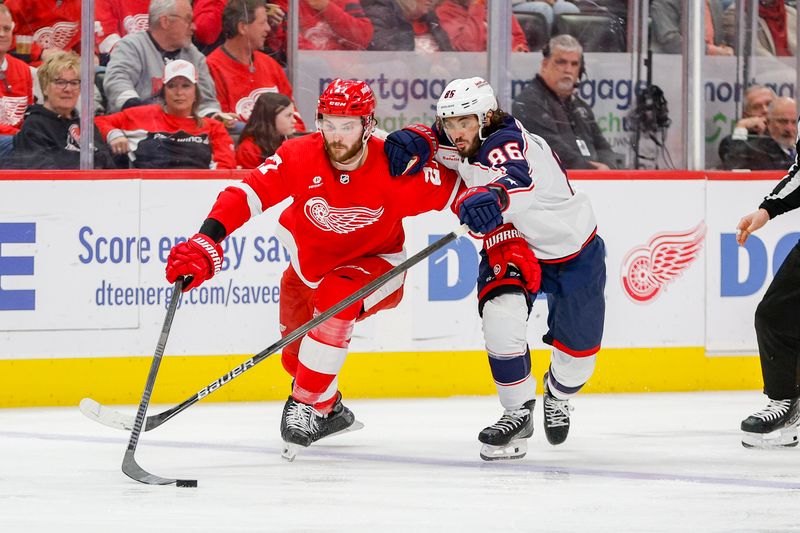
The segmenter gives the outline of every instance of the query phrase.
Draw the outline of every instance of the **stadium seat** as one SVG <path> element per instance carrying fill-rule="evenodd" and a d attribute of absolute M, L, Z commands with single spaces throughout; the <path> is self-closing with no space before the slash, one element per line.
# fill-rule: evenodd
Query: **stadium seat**
<path fill-rule="evenodd" d="M 544 16 L 538 13 L 513 13 L 519 23 L 526 37 L 530 51 L 538 51 L 542 49 L 550 39 L 550 32 L 548 25 Z"/>
<path fill-rule="evenodd" d="M 570 34 L 580 41 L 585 52 L 625 52 L 625 35 L 616 18 L 605 15 L 580 13 L 582 14 L 561 14 L 556 17 L 555 26 L 555 34 Z"/>

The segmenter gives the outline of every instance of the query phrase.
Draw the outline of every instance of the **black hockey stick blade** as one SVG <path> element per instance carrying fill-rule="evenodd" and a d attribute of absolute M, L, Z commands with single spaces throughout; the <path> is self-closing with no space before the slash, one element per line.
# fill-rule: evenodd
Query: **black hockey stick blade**
<path fill-rule="evenodd" d="M 141 483 L 158 485 L 177 484 L 179 480 L 160 477 L 145 471 L 135 460 L 135 453 L 139 438 L 145 422 L 146 413 L 152 393 L 175 313 L 182 294 L 183 279 L 179 278 L 175 283 L 164 322 L 148 375 L 132 429 L 130 438 L 123 458 L 122 467 L 123 473 L 132 479 Z M 196 480 L 180 480 L 184 487 L 186 482 L 193 482 L 196 487 Z"/>
<path fill-rule="evenodd" d="M 221 377 L 215 380 L 181 403 L 165 411 L 147 417 L 144 426 L 144 431 L 148 431 L 157 427 L 200 400 L 214 392 L 262 361 L 309 332 L 313 328 L 352 304 L 356 301 L 367 296 L 395 277 L 401 274 L 469 231 L 468 226 L 462 225 L 377 278 L 346 298 L 290 333 L 275 343 L 234 368 Z M 135 423 L 134 418 L 101 404 L 90 398 L 84 398 L 80 404 L 81 412 L 89 418 L 107 426 L 117 429 L 132 429 Z"/>

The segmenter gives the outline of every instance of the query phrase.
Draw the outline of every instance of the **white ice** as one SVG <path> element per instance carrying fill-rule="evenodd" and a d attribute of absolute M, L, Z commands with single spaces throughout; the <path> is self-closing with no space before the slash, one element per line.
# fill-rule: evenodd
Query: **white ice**
<path fill-rule="evenodd" d="M 566 444 L 554 448 L 546 442 L 541 425 L 541 405 L 537 405 L 536 430 L 523 460 L 486 463 L 478 457 L 477 432 L 501 415 L 495 397 L 405 400 L 345 400 L 366 428 L 319 442 L 302 451 L 293 464 L 281 459 L 278 428 L 282 402 L 199 404 L 141 437 L 135 457 L 142 467 L 160 476 L 199 479 L 199 487 L 146 486 L 123 476 L 119 466 L 130 434 L 90 422 L 75 408 L 0 410 L 0 532 L 56 531 L 143 532 L 157 531 L 404 532 L 440 531 L 651 532 L 665 531 L 764 532 L 800 531 L 800 448 L 772 451 L 743 449 L 737 429 L 742 418 L 766 405 L 765 397 L 756 392 L 714 393 L 579 395 L 574 401 L 572 430 Z M 151 414 L 167 407 L 154 405 Z M 122 406 L 131 415 L 136 407 Z"/>

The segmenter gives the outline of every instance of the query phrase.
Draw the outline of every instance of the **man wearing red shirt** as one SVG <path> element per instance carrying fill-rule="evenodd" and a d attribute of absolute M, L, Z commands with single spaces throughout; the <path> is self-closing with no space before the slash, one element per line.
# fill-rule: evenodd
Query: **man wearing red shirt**
<path fill-rule="evenodd" d="M 26 108 L 35 102 L 33 93 L 34 81 L 32 69 L 28 64 L 6 53 L 11 49 L 14 25 L 10 11 L 6 5 L 0 3 L 0 135 L 12 135 L 17 133 L 22 122 Z"/>
<path fill-rule="evenodd" d="M 358 0 L 299 0 L 299 23 L 298 48 L 302 50 L 366 50 L 372 38 L 373 30 L 372 22 L 365 14 Z M 286 25 L 284 22 L 270 37 L 268 43 L 272 49 L 285 51 L 286 39 Z M 288 0 L 274 0 L 283 12 L 288 12 Z"/>
<path fill-rule="evenodd" d="M 96 9 L 95 16 L 96 22 L 95 31 L 97 51 L 101 54 L 108 54 L 121 38 L 130 33 L 135 33 L 148 30 L 149 25 L 148 10 L 151 0 L 96 0 Z"/>
<path fill-rule="evenodd" d="M 445 0 L 434 9 L 442 27 L 448 35 L 454 51 L 485 51 L 487 44 L 487 4 L 474 0 Z M 512 52 L 528 52 L 529 49 L 525 35 L 516 18 L 512 14 Z"/>
<path fill-rule="evenodd" d="M 291 253 L 291 262 L 281 280 L 280 319 L 281 333 L 288 334 L 405 260 L 402 218 L 450 206 L 461 182 L 455 173 L 433 161 L 411 176 L 398 179 L 390 176 L 382 140 L 373 137 L 375 97 L 366 82 L 335 80 L 320 96 L 317 117 L 320 131 L 287 141 L 243 182 L 222 191 L 198 234 L 173 248 L 167 261 L 167 278 L 171 283 L 183 276 L 188 291 L 220 271 L 223 258 L 219 242 L 251 218 L 291 196 L 293 202 L 281 213 L 276 233 Z M 291 344 L 282 351 L 282 365 L 294 379 L 292 392 L 284 407 L 281 427 L 285 458 L 292 460 L 298 446 L 306 447 L 318 439 L 359 426 L 352 412 L 342 404 L 336 378 L 345 360 L 355 321 L 400 303 L 404 278 L 399 277 L 311 330 L 302 340 Z"/>
<path fill-rule="evenodd" d="M 15 35 L 33 36 L 33 45 L 30 56 L 30 62 L 37 63 L 45 58 L 41 54 L 47 55 L 47 51 L 71 51 L 80 52 L 80 34 L 81 0 L 6 0 L 5 4 L 9 9 L 15 22 Z"/>
<path fill-rule="evenodd" d="M 267 92 L 277 92 L 292 97 L 292 87 L 279 64 L 267 55 L 260 51 L 269 32 L 266 9 L 262 0 L 242 0 L 226 4 L 223 14 L 223 30 L 225 37 L 225 43 L 213 51 L 207 58 L 207 63 L 216 87 L 217 97 L 223 112 L 237 114 L 242 122 L 246 122 L 249 118 L 258 95 Z M 298 113 L 298 131 L 304 131 L 305 127 Z"/>

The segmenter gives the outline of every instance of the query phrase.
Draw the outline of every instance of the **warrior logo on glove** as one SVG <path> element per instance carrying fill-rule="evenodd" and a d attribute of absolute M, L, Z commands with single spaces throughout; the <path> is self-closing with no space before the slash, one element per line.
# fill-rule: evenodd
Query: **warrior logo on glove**
<path fill-rule="evenodd" d="M 533 294 L 537 293 L 540 287 L 541 279 L 541 268 L 536 256 L 518 230 L 511 224 L 503 224 L 485 236 L 483 242 L 490 266 L 496 279 L 500 279 L 506 274 L 509 265 L 516 267 L 523 278 L 526 289 Z"/>

